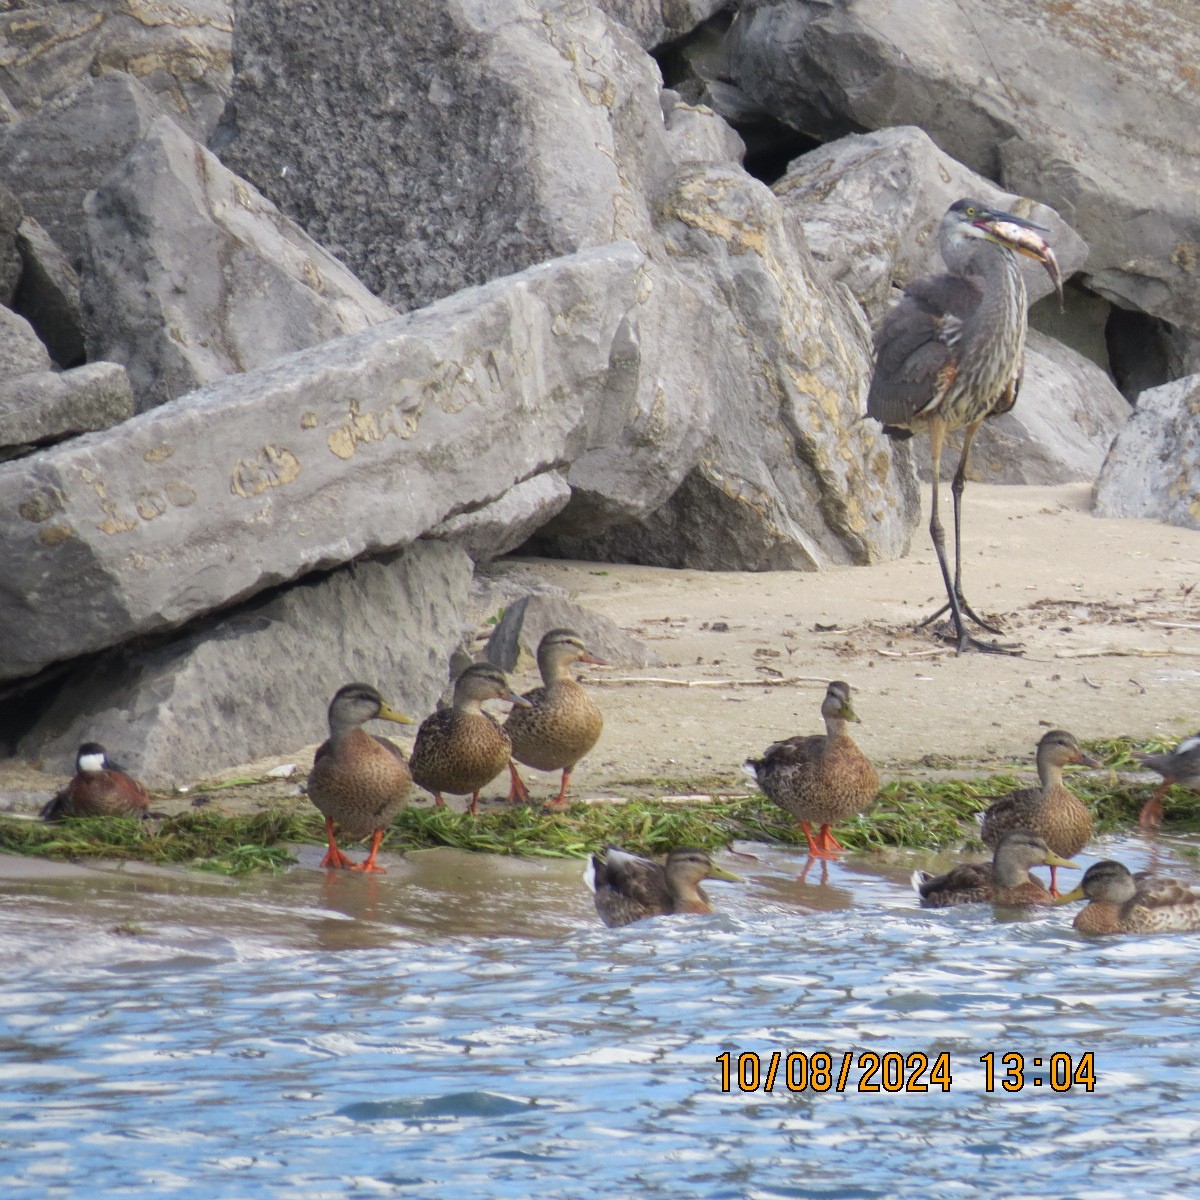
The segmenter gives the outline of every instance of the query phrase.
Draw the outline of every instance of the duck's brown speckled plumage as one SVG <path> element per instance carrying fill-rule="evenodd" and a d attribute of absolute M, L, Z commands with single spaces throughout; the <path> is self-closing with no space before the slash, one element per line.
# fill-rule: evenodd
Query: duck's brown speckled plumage
<path fill-rule="evenodd" d="M 1077 931 L 1089 934 L 1184 932 L 1200 930 L 1200 888 L 1173 878 L 1142 873 L 1134 877 L 1123 864 L 1112 860 L 1105 860 L 1092 865 L 1085 874 L 1079 887 L 1062 897 L 1062 903 L 1085 898 L 1090 902 L 1076 916 L 1073 925 Z"/>
<path fill-rule="evenodd" d="M 594 855 L 591 864 L 591 880 L 596 908 L 603 922 L 610 927 L 622 926 L 651 916 L 687 913 L 712 913 L 711 905 L 700 884 L 702 880 L 712 878 L 739 882 L 739 877 L 716 866 L 707 852 L 689 846 L 672 850 L 663 864 L 609 846 L 602 855 Z"/>
<path fill-rule="evenodd" d="M 356 682 L 343 687 L 334 696 L 328 710 L 330 737 L 317 748 L 307 787 L 310 800 L 325 817 L 330 847 L 322 866 L 355 866 L 337 849 L 332 822 L 336 822 L 344 836 L 355 840 L 375 834 L 369 857 L 360 869 L 375 870 L 375 858 L 385 830 L 406 802 L 413 782 L 404 753 L 387 739 L 368 734 L 360 725 L 377 718 L 402 723 L 413 723 L 390 708 L 372 686 Z"/>
<path fill-rule="evenodd" d="M 71 817 L 118 816 L 144 817 L 148 812 L 149 794 L 141 783 L 109 762 L 103 747 L 96 743 L 84 743 L 77 752 L 75 776 L 43 808 L 40 815 L 47 820 Z"/>
<path fill-rule="evenodd" d="M 764 793 L 800 823 L 812 854 L 824 857 L 841 848 L 829 831 L 829 827 L 866 810 L 874 800 L 880 785 L 879 775 L 847 731 L 847 721 L 858 721 L 851 706 L 849 684 L 837 680 L 829 684 L 821 709 L 826 725 L 826 734 L 790 738 L 770 745 L 760 759 L 746 760 Z M 820 841 L 813 841 L 810 825 L 820 825 Z"/>
<path fill-rule="evenodd" d="M 961 864 L 945 874 L 935 876 L 923 871 L 913 872 L 912 883 L 924 907 L 937 908 L 980 903 L 991 903 L 1000 906 L 1050 905 L 1055 901 L 1049 890 L 1029 875 L 1029 868 L 1036 865 L 1075 866 L 1051 851 L 1043 839 L 1027 831 L 1009 831 L 1001 840 L 995 851 L 992 862 Z"/>
<path fill-rule="evenodd" d="M 1094 826 L 1092 815 L 1079 799 L 1064 786 L 1062 779 L 1064 766 L 1070 764 L 1093 766 L 1101 765 L 1082 751 L 1073 735 L 1063 730 L 1051 730 L 1042 737 L 1037 747 L 1037 763 L 1040 786 L 1013 791 L 993 803 L 983 815 L 981 837 L 984 843 L 994 849 L 1003 835 L 1011 830 L 1024 829 L 1039 835 L 1056 854 L 1068 858 L 1079 852 L 1092 837 Z M 1055 872 L 1051 870 L 1051 891 L 1055 892 Z"/>
<path fill-rule="evenodd" d="M 513 750 L 508 734 L 480 705 L 487 699 L 507 699 L 521 706 L 529 703 L 512 693 L 502 672 L 488 663 L 474 663 L 456 681 L 453 707 L 432 714 L 420 726 L 410 760 L 412 775 L 417 784 L 433 794 L 437 803 L 443 803 L 441 793 L 472 796 L 471 812 L 477 811 L 479 791 L 506 768 Z"/>
<path fill-rule="evenodd" d="M 552 808 L 564 807 L 566 792 L 574 766 L 596 745 L 603 727 L 603 718 L 599 708 L 585 690 L 570 674 L 570 667 L 578 661 L 603 665 L 602 661 L 592 656 L 579 636 L 570 630 L 556 629 L 548 632 L 540 641 L 537 661 L 544 685 L 523 694 L 530 707 L 514 707 L 503 726 L 512 743 L 512 755 L 518 762 L 542 771 L 563 771 L 558 797 L 548 805 Z M 514 767 L 512 799 L 529 797 Z"/>

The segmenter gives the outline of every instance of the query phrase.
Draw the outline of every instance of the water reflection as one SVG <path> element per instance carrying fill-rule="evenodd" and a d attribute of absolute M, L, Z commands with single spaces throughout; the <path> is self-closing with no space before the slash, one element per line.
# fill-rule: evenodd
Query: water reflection
<path fill-rule="evenodd" d="M 996 921 L 988 908 L 922 912 L 906 887 L 911 862 L 867 856 L 828 866 L 828 882 L 796 881 L 801 862 L 778 848 L 747 847 L 757 858 L 733 863 L 747 884 L 713 889 L 716 917 L 649 921 L 612 931 L 599 927 L 577 863 L 492 861 L 442 851 L 389 860 L 386 877 L 299 869 L 238 884 L 188 873 L 139 870 L 59 871 L 0 883 L 8 967 L 0 991 L 0 1185 L 5 1195 L 387 1196 L 576 1197 L 586 1191 L 637 1197 L 870 1197 L 1191 1195 L 1197 1162 L 1195 937 L 1088 941 L 1070 930 L 1071 909 L 1037 913 L 1017 922 Z M 953 1082 L 922 1092 L 858 1091 L 862 1054 L 949 1054 Z M 771 1054 L 824 1052 L 853 1064 L 840 1090 L 790 1092 L 783 1077 L 764 1090 Z M 1180 854 L 1191 839 L 1134 837 L 1093 847 L 1093 856 L 1195 876 Z M 1059 1093 L 1034 1081 L 1034 1058 L 1095 1052 L 1097 1090 Z M 1027 1082 L 1020 1092 L 986 1091 L 981 1054 L 1024 1054 Z M 717 1055 L 755 1053 L 762 1068 L 755 1091 L 722 1091 Z"/>

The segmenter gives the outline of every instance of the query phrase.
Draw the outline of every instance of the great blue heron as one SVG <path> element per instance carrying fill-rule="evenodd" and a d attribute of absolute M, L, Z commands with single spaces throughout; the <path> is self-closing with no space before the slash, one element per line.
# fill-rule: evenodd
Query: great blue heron
<path fill-rule="evenodd" d="M 961 587 L 961 499 L 972 441 L 983 420 L 1012 409 L 1021 382 L 1028 309 L 1026 289 L 1015 254 L 1030 256 L 1045 265 L 1061 295 L 1061 282 L 1055 255 L 1041 236 L 1046 229 L 1016 215 L 991 208 L 974 199 L 961 199 L 949 208 L 938 227 L 939 248 L 950 273 L 918 278 L 907 285 L 902 300 L 888 313 L 875 336 L 876 368 L 868 398 L 867 415 L 880 421 L 889 435 L 903 439 L 923 430 L 930 436 L 933 480 L 930 528 L 949 601 L 922 625 L 950 610 L 959 653 L 969 645 L 988 652 L 1009 652 L 1014 648 L 982 641 L 966 633 L 964 614 L 991 633 L 1001 632 L 981 619 L 964 600 Z M 940 459 L 947 432 L 964 428 L 963 449 L 952 483 L 956 566 L 951 580 L 938 507 Z"/>

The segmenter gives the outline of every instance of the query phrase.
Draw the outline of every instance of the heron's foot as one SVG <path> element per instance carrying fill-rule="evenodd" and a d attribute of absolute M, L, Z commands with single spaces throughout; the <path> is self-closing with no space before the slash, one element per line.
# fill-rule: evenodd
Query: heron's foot
<path fill-rule="evenodd" d="M 1004 643 L 985 641 L 976 637 L 962 630 L 957 636 L 951 628 L 942 633 L 944 640 L 955 643 L 957 654 L 961 655 L 965 650 L 972 650 L 982 653 L 1013 656 L 1018 657 L 1024 654 L 1023 648 L 1018 643 Z"/>
<path fill-rule="evenodd" d="M 978 626 L 988 632 L 1000 636 L 1004 630 L 982 619 L 961 596 L 957 597 L 960 612 Z M 918 623 L 916 628 L 924 628 L 951 611 L 951 605 L 947 602 L 932 614 Z"/>

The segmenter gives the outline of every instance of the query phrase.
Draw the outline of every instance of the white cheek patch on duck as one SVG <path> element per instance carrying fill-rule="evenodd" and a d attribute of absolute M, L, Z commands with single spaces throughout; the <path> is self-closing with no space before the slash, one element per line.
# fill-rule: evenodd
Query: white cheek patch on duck
<path fill-rule="evenodd" d="M 80 757 L 77 764 L 80 771 L 87 773 L 96 773 L 105 769 L 105 756 L 102 754 L 88 754 Z"/>

